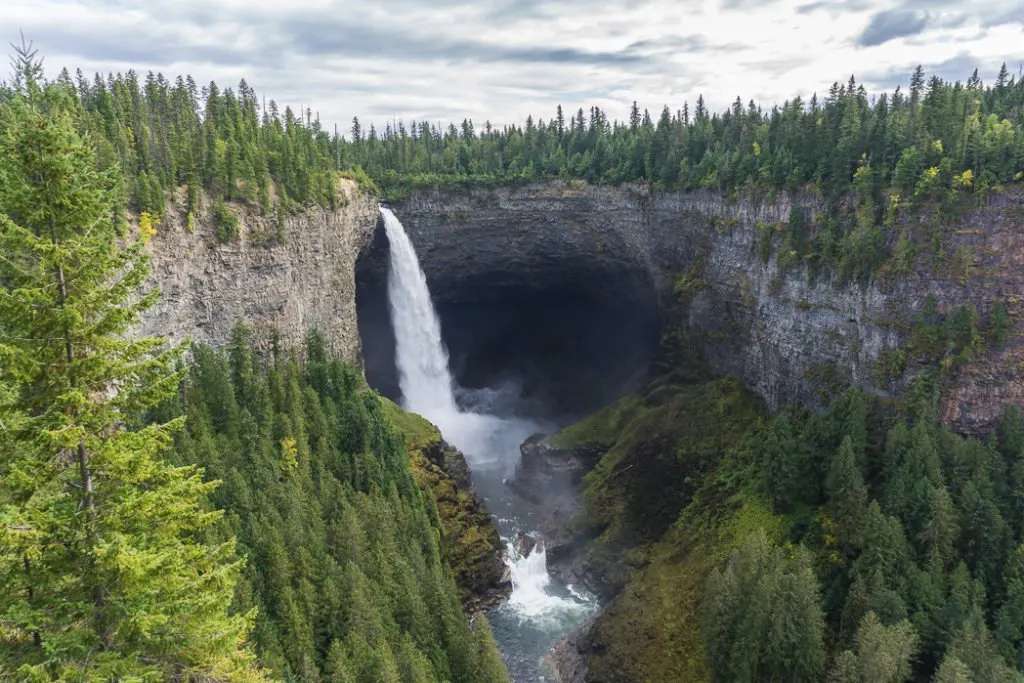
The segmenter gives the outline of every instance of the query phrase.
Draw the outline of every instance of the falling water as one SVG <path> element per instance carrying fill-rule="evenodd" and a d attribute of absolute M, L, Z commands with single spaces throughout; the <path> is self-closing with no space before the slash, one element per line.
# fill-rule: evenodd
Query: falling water
<path fill-rule="evenodd" d="M 516 683 L 541 681 L 539 660 L 554 643 L 592 610 L 594 601 L 552 581 L 546 566 L 546 554 L 542 544 L 525 557 L 520 557 L 511 541 L 519 531 L 530 532 L 536 520 L 526 504 L 509 495 L 501 482 L 518 460 L 520 444 L 543 427 L 535 422 L 461 410 L 455 399 L 455 384 L 451 376 L 439 322 L 416 252 L 400 221 L 387 207 L 380 208 L 390 246 L 388 291 L 396 342 L 396 362 L 405 409 L 421 414 L 439 427 L 446 439 L 464 453 L 473 471 L 474 480 L 493 513 L 498 515 L 498 526 L 508 546 L 507 559 L 513 590 L 508 602 L 488 616 Z"/>

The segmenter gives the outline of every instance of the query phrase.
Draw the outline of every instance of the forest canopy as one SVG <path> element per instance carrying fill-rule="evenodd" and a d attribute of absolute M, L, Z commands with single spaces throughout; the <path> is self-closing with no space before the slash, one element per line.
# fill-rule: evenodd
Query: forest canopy
<path fill-rule="evenodd" d="M 831 197 L 857 187 L 899 194 L 904 200 L 941 198 L 947 193 L 986 193 L 1019 179 L 1024 166 L 1024 80 L 1010 74 L 1004 65 L 993 83 L 983 84 L 976 71 L 964 80 L 948 81 L 917 68 L 909 77 L 908 87 L 871 95 L 853 76 L 833 84 L 827 92 L 764 106 L 738 97 L 727 111 L 711 112 L 702 98 L 653 113 L 634 105 L 625 120 L 615 120 L 597 106 L 565 112 L 560 105 L 550 118 L 530 117 L 522 124 L 499 126 L 467 120 L 445 126 L 424 121 L 387 123 L 382 130 L 354 119 L 346 131 L 326 128 L 311 109 L 297 112 L 264 99 L 244 80 L 233 88 L 198 84 L 189 76 L 127 73 L 103 76 L 63 71 L 54 84 L 66 97 L 81 130 L 95 135 L 102 164 L 120 163 L 125 172 L 126 194 L 138 209 L 160 214 L 168 191 L 187 184 L 191 209 L 198 208 L 198 187 L 205 187 L 218 199 L 249 201 L 269 211 L 275 202 L 317 203 L 333 207 L 338 200 L 334 179 L 341 172 L 395 194 L 423 184 L 507 183 L 558 177 L 605 183 L 642 181 L 667 189 L 732 191 L 745 189 L 765 191 L 811 189 Z M 11 97 L 9 85 L 0 98 Z"/>

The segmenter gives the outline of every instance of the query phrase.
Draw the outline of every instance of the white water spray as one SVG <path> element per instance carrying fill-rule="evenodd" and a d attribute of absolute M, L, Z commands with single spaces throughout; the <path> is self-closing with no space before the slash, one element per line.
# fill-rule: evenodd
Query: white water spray
<path fill-rule="evenodd" d="M 431 301 L 428 287 L 413 246 L 398 218 L 387 208 L 381 207 L 385 230 L 390 244 L 388 290 L 396 341 L 396 360 L 402 393 L 407 408 L 427 416 L 457 412 L 448 364 L 448 356 L 442 340 L 439 321 Z"/>
<path fill-rule="evenodd" d="M 400 221 L 388 208 L 380 207 L 390 246 L 388 292 L 396 342 L 396 364 L 405 408 L 422 415 L 439 427 L 446 440 L 463 452 L 474 468 L 505 467 L 515 462 L 520 444 L 541 428 L 528 420 L 510 419 L 459 410 L 455 400 L 454 383 L 448 367 L 448 355 L 443 343 L 439 321 L 432 303 L 426 280 L 413 246 Z M 546 567 L 546 556 L 542 545 L 526 557 L 519 557 L 510 541 L 508 545 L 509 568 L 514 590 L 507 604 L 520 618 L 540 622 L 560 622 L 590 608 L 576 598 L 555 596 L 551 591 L 551 580 Z"/>

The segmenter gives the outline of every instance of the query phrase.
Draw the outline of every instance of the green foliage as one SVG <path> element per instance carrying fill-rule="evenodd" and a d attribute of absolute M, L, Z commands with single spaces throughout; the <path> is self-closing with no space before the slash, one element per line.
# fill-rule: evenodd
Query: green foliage
<path fill-rule="evenodd" d="M 238 239 L 239 235 L 239 221 L 238 217 L 232 209 L 226 204 L 222 202 L 215 202 L 211 210 L 215 223 L 217 240 L 222 244 L 228 244 Z"/>
<path fill-rule="evenodd" d="M 917 250 L 915 243 L 907 231 L 903 231 L 893 252 L 892 261 L 893 272 L 897 275 L 904 277 L 913 274 L 916 260 Z"/>
<path fill-rule="evenodd" d="M 994 303 L 990 314 L 988 328 L 988 337 L 991 344 L 994 348 L 1002 348 L 1005 344 L 1010 326 L 1010 319 L 1003 299 L 997 299 Z"/>
<path fill-rule="evenodd" d="M 1001 473 L 1015 470 L 1024 442 L 1024 421 L 1014 412 L 1007 413 L 996 451 L 993 446 L 959 437 L 937 426 L 934 408 L 920 411 L 916 424 L 879 422 L 874 411 L 864 411 L 864 400 L 847 393 L 823 416 L 777 417 L 756 440 L 762 450 L 786 433 L 785 446 L 774 451 L 782 458 L 784 453 L 807 452 L 798 460 L 813 462 L 828 456 L 840 437 L 840 447 L 824 477 L 828 517 L 805 526 L 800 538 L 833 578 L 833 587 L 824 595 L 830 628 L 837 629 L 840 642 L 857 643 L 847 625 L 861 623 L 872 611 L 884 628 L 894 628 L 908 618 L 917 633 L 921 655 L 912 661 L 916 675 L 933 674 L 949 653 L 978 676 L 999 675 L 1006 662 L 997 654 L 984 655 L 997 673 L 979 674 L 981 659 L 959 648 L 999 651 L 1014 663 L 1022 643 L 1019 556 L 1010 550 L 1021 541 L 1016 477 L 1007 486 Z M 792 483 L 814 474 L 812 468 L 781 479 L 764 470 L 765 494 L 771 499 L 784 490 L 786 507 L 797 511 L 822 504 L 811 484 Z M 855 648 L 836 656 L 833 680 L 905 680 L 905 672 L 879 678 L 864 674 Z M 994 637 L 981 627 L 986 621 L 1001 624 Z M 901 641 L 893 633 L 877 640 L 891 644 Z M 945 675 L 952 676 L 959 664 L 948 663 Z M 937 307 L 929 302 L 926 313 L 934 313 Z M 982 609 L 980 622 L 970 615 Z"/>
<path fill-rule="evenodd" d="M 665 107 L 658 118 L 634 110 L 628 121 L 613 121 L 597 106 L 566 119 L 560 114 L 548 121 L 531 117 L 524 124 L 478 130 L 469 120 L 445 128 L 421 122 L 389 124 L 382 133 L 363 131 L 356 121 L 344 151 L 396 199 L 422 186 L 451 186 L 468 181 L 483 185 L 553 177 L 574 178 L 595 182 L 645 181 L 667 189 L 732 191 L 737 189 L 792 190 L 814 185 L 831 197 L 852 189 L 862 201 L 877 201 L 882 186 L 891 185 L 905 197 L 948 199 L 1010 181 L 1020 168 L 1020 80 L 985 90 L 976 80 L 967 87 L 933 78 L 927 98 L 909 97 L 898 91 L 870 102 L 864 89 L 853 81 L 834 84 L 825 100 L 796 98 L 766 111 L 737 101 L 728 111 L 712 114 L 700 99 L 692 114 L 688 106 L 674 113 Z M 798 237 L 792 251 L 803 254 Z M 963 111 L 977 112 L 965 119 Z"/>
<path fill-rule="evenodd" d="M 912 625 L 906 620 L 886 627 L 872 611 L 864 616 L 857 631 L 855 651 L 847 650 L 839 654 L 829 679 L 831 683 L 902 683 L 910 678 L 917 639 Z"/>
<path fill-rule="evenodd" d="M 214 504 L 225 512 L 226 530 L 237 535 L 249 561 L 235 599 L 239 609 L 258 608 L 253 638 L 258 655 L 273 670 L 302 680 L 409 681 L 502 681 L 507 679 L 480 615 L 473 629 L 461 610 L 460 595 L 444 557 L 444 530 L 432 495 L 425 494 L 414 480 L 404 440 L 388 416 L 396 413 L 365 387 L 357 368 L 328 359 L 319 335 L 311 335 L 304 365 L 284 351 L 271 366 L 251 347 L 246 329 L 236 327 L 227 353 L 199 346 L 194 348 L 195 363 L 184 389 L 188 428 L 177 440 L 176 453 L 181 462 L 195 462 L 224 484 L 214 493 Z"/>
<path fill-rule="evenodd" d="M 437 428 L 420 416 L 406 411 L 387 399 L 382 399 L 385 414 L 404 439 L 409 454 L 411 471 L 418 484 L 433 497 L 442 529 L 442 552 L 445 560 L 451 568 L 457 584 L 462 591 L 463 601 L 469 604 L 501 583 L 504 566 L 498 558 L 503 546 L 500 538 L 488 512 L 473 494 L 468 467 L 462 454 L 444 443 Z"/>
<path fill-rule="evenodd" d="M 835 522 L 836 545 L 850 557 L 863 546 L 868 498 L 868 491 L 864 483 L 851 438 L 847 436 L 843 441 L 829 468 L 825 484 L 831 517 Z"/>
<path fill-rule="evenodd" d="M 979 327 L 979 314 L 972 303 L 964 303 L 954 308 L 947 314 L 940 313 L 937 298 L 932 294 L 928 294 L 916 319 L 904 352 L 908 358 L 914 358 L 920 363 L 936 366 L 945 374 L 962 366 L 984 351 L 985 339 Z"/>
<path fill-rule="evenodd" d="M 820 602 L 820 590 L 808 552 L 798 547 L 790 560 L 782 549 L 771 547 L 764 533 L 760 531 L 751 535 L 742 546 L 731 554 L 723 570 L 714 569 L 708 579 L 702 627 L 705 648 L 714 681 L 819 681 L 825 664 L 824 617 Z"/>
<path fill-rule="evenodd" d="M 591 672 L 607 680 L 754 680 L 823 679 L 826 664 L 834 681 L 973 680 L 1016 681 L 1013 667 L 1024 660 L 1024 610 L 1022 562 L 1024 479 L 1024 420 L 1016 409 L 1007 412 L 997 438 L 988 444 L 958 436 L 939 426 L 936 398 L 938 372 L 922 372 L 913 392 L 910 422 L 903 422 L 889 407 L 853 389 L 839 396 L 822 415 L 787 411 L 771 420 L 718 420 L 728 439 L 703 441 L 687 429 L 704 424 L 711 405 L 723 406 L 720 394 L 661 380 L 558 437 L 563 447 L 587 446 L 607 452 L 585 481 L 584 510 L 571 528 L 588 542 L 582 559 L 596 574 L 625 587 L 597 621 L 591 636 L 602 649 L 587 656 Z M 940 356 L 971 344 L 972 311 L 942 315 L 933 299 L 924 305 L 919 336 L 922 350 L 933 343 Z M 636 502 L 654 491 L 668 497 L 667 480 L 685 494 L 665 506 Z M 776 511 L 750 516 L 760 499 Z M 676 460 L 692 450 L 707 454 L 698 460 Z M 784 636 L 768 623 L 772 617 L 785 625 Z M 676 520 L 664 528 L 656 511 Z M 686 433 L 687 449 L 673 435 Z M 695 652 L 705 653 L 704 665 L 694 659 Z M 693 402 L 674 404 L 680 394 Z M 791 586 L 784 599 L 775 591 Z M 738 417 L 735 405 L 723 414 Z M 639 476 L 638 468 L 658 475 Z"/>
<path fill-rule="evenodd" d="M 758 226 L 757 253 L 762 263 L 766 264 L 770 262 L 772 253 L 772 244 L 774 233 L 774 228 L 771 224 L 761 222 Z"/>
<path fill-rule="evenodd" d="M 140 242 L 126 242 L 119 178 L 113 170 L 99 172 L 94 148 L 78 135 L 61 86 L 41 87 L 29 49 L 23 49 L 16 60 L 22 78 L 0 98 L 0 380 L 0 641 L 0 678 L 7 680 L 261 680 L 250 655 L 241 649 L 254 614 L 247 609 L 228 614 L 240 569 L 233 538 L 212 532 L 220 514 L 208 509 L 208 495 L 216 487 L 191 463 L 173 467 L 164 457 L 181 420 L 156 421 L 136 429 L 135 416 L 173 395 L 180 376 L 172 369 L 178 350 L 163 348 L 160 338 L 127 338 L 127 332 L 156 298 L 138 292 L 150 269 Z"/>
<path fill-rule="evenodd" d="M 613 120 L 596 105 L 566 117 L 559 109 L 551 120 L 529 117 L 521 124 L 478 126 L 468 119 L 443 126 L 424 121 L 390 122 L 380 131 L 355 119 L 346 137 L 326 131 L 310 110 L 281 112 L 272 100 L 263 111 L 256 93 L 243 79 L 234 90 L 211 83 L 201 89 L 190 76 L 168 80 L 163 74 L 129 72 L 114 77 L 67 75 L 56 82 L 75 109 L 79 127 L 96 135 L 103 148 L 101 164 L 121 163 L 136 209 L 159 214 L 164 191 L 199 182 L 216 198 L 254 203 L 268 213 L 272 186 L 296 202 L 336 206 L 338 172 L 396 201 L 417 188 L 503 185 L 556 177 L 600 183 L 646 182 L 664 189 L 772 192 L 813 187 L 831 198 L 852 191 L 859 201 L 877 204 L 884 186 L 895 188 L 902 197 L 948 202 L 997 190 L 1024 170 L 1024 155 L 1020 154 L 1024 81 L 1012 78 L 985 88 L 976 78 L 966 85 L 931 78 L 926 93 L 908 96 L 899 90 L 869 100 L 866 90 L 853 80 L 833 84 L 826 97 L 796 98 L 766 109 L 738 100 L 726 111 L 711 113 L 702 99 L 675 112 L 665 106 L 658 117 L 636 110 L 627 121 Z M 798 234 L 790 251 L 804 255 Z"/>
<path fill-rule="evenodd" d="M 354 169 L 340 171 L 339 177 L 355 181 L 360 188 L 364 191 L 373 194 L 380 194 L 380 191 L 374 181 L 361 166 L 357 165 Z"/>

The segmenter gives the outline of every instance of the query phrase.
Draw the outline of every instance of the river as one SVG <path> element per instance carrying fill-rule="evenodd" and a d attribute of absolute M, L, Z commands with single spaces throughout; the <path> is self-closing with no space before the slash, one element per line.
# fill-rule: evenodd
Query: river
<path fill-rule="evenodd" d="M 439 427 L 445 439 L 465 454 L 477 490 L 493 516 L 508 550 L 508 563 L 513 585 L 512 594 L 503 604 L 487 613 L 493 632 L 515 683 L 533 683 L 552 680 L 550 673 L 545 673 L 542 660 L 553 645 L 598 608 L 595 599 L 549 576 L 543 544 L 526 557 L 518 557 L 513 541 L 519 532 L 539 538 L 539 512 L 532 504 L 512 494 L 502 481 L 511 474 L 519 458 L 519 445 L 533 434 L 550 430 L 551 426 L 539 421 L 493 414 L 491 406 L 508 404 L 508 400 L 491 401 L 486 390 L 468 393 L 473 410 L 461 407 L 455 395 L 467 396 L 467 392 L 460 392 L 452 377 L 438 319 L 425 278 L 413 246 L 398 218 L 388 208 L 380 207 L 390 246 L 388 284 L 389 302 L 396 343 L 396 362 L 404 408 L 422 415 Z"/>

